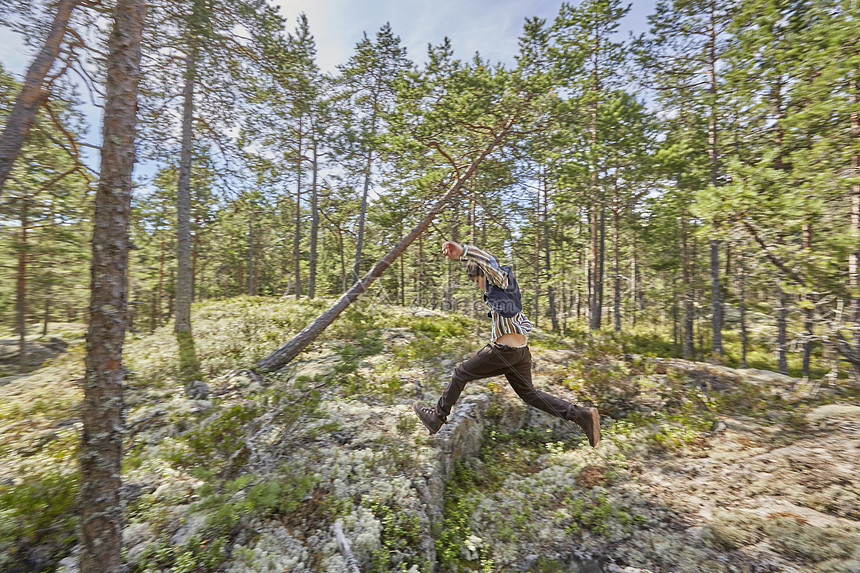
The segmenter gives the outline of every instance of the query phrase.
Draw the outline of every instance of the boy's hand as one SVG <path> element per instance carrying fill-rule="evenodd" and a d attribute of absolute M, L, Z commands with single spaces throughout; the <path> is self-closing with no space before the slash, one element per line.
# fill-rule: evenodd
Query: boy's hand
<path fill-rule="evenodd" d="M 443 244 L 442 249 L 443 255 L 450 259 L 455 261 L 460 259 L 464 251 L 463 247 L 457 243 L 452 241 L 448 241 Z"/>

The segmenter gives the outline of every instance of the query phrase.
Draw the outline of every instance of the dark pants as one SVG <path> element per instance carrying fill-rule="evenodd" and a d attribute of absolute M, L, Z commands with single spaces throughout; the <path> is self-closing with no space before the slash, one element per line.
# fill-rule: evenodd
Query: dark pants
<path fill-rule="evenodd" d="M 447 416 L 460 396 L 467 382 L 504 374 L 516 394 L 526 403 L 547 413 L 567 420 L 571 419 L 576 406 L 568 402 L 535 389 L 532 383 L 531 370 L 531 355 L 527 346 L 520 348 L 511 347 L 491 342 L 472 357 L 455 368 L 451 382 L 445 390 L 437 405 L 437 411 Z"/>

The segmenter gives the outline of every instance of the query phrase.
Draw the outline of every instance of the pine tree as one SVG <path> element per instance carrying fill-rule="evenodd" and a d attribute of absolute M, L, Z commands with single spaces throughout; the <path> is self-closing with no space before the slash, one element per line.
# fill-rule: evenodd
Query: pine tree
<path fill-rule="evenodd" d="M 683 1 L 659 1 L 655 14 L 649 17 L 651 24 L 651 36 L 647 43 L 646 56 L 640 59 L 651 78 L 650 82 L 666 108 L 673 109 L 680 136 L 690 139 L 697 152 L 692 155 L 698 176 L 685 178 L 691 193 L 722 184 L 721 155 L 723 124 L 718 103 L 723 94 L 719 69 L 725 53 L 733 4 L 719 0 Z M 684 308 L 685 356 L 693 355 L 692 326 L 694 319 L 694 279 L 691 275 L 693 266 L 691 258 L 695 228 L 685 209 L 683 225 L 685 238 L 683 282 L 687 291 Z M 712 352 L 716 355 L 722 354 L 723 297 L 719 272 L 719 238 L 710 238 Z M 720 220 L 713 220 L 717 227 Z"/>
<path fill-rule="evenodd" d="M 384 160 L 382 140 L 388 130 L 388 115 L 392 112 L 396 94 L 395 82 L 400 74 L 409 68 L 410 64 L 400 40 L 393 32 L 388 23 L 377 32 L 373 41 L 365 34 L 362 40 L 356 45 L 354 54 L 346 64 L 340 66 L 337 81 L 339 92 L 338 100 L 343 102 L 348 115 L 341 119 L 346 127 L 341 135 L 339 146 L 346 168 L 362 181 L 361 204 L 357 226 L 357 242 L 352 275 L 352 283 L 359 280 L 364 242 L 368 195 L 374 182 L 374 169 L 380 159 Z"/>
<path fill-rule="evenodd" d="M 114 24 L 109 43 L 100 178 L 96 198 L 94 220 L 90 323 L 87 336 L 86 374 L 82 412 L 83 432 L 80 460 L 81 470 L 81 543 L 80 570 L 84 573 L 117 573 L 123 569 L 121 550 L 122 545 L 120 492 L 123 424 L 122 418 L 124 369 L 122 359 L 127 303 L 126 269 L 128 262 L 128 228 L 132 170 L 135 162 L 135 144 L 138 83 L 140 75 L 141 39 L 145 8 L 143 0 L 118 0 L 114 12 Z"/>
<path fill-rule="evenodd" d="M 566 73 L 566 88 L 572 92 L 582 118 L 581 130 L 587 134 L 582 143 L 585 161 L 583 175 L 587 180 L 590 204 L 588 210 L 591 244 L 589 326 L 592 330 L 599 329 L 602 324 L 605 249 L 606 208 L 605 167 L 601 162 L 607 150 L 604 144 L 605 135 L 600 128 L 601 108 L 606 105 L 619 81 L 618 75 L 626 54 L 623 44 L 611 39 L 618 28 L 620 19 L 629 11 L 629 7 L 623 8 L 619 0 L 589 0 L 575 7 L 564 2 L 553 26 L 558 61 Z"/>

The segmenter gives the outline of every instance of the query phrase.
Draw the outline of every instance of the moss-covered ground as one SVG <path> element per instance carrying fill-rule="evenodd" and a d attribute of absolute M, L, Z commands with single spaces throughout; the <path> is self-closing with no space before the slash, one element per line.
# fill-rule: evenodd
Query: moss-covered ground
<path fill-rule="evenodd" d="M 588 566 L 627 571 L 860 571 L 860 489 L 856 486 L 860 407 L 844 381 L 806 381 L 764 372 L 678 359 L 672 346 L 644 329 L 625 336 L 596 335 L 569 328 L 564 337 L 537 332 L 531 337 L 535 383 L 541 389 L 580 403 L 597 405 L 603 414 L 603 443 L 589 449 L 577 427 L 527 409 L 500 378 L 470 384 L 462 402 L 482 405 L 471 426 L 453 430 L 453 445 L 468 431 L 480 445 L 476 454 L 461 456 L 424 432 L 409 408 L 413 400 L 435 400 L 456 364 L 482 346 L 476 321 L 458 315 L 371 304 L 354 304 L 298 359 L 282 371 L 262 378 L 245 370 L 305 326 L 332 302 L 243 297 L 194 305 L 193 357 L 167 326 L 151 334 L 129 334 L 125 347 L 127 426 L 123 472 L 125 558 L 130 571 L 347 571 L 345 558 L 332 533 L 335 522 L 340 524 L 363 571 L 572 571 Z M 84 346 L 81 329 L 63 332 L 69 350 L 30 374 L 3 378 L 0 393 L 0 571 L 72 571 L 76 541 L 77 456 Z M 209 392 L 188 397 L 189 378 L 199 378 Z M 726 364 L 734 364 L 734 344 L 728 336 Z M 444 456 L 452 458 L 451 473 L 439 473 Z"/>

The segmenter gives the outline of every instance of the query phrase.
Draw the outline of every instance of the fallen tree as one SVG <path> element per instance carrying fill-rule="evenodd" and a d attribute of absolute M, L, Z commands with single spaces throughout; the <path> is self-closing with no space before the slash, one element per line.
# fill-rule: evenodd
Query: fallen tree
<path fill-rule="evenodd" d="M 501 126 L 492 131 L 492 139 L 481 152 L 471 163 L 466 170 L 462 172 L 455 170 L 454 174 L 456 178 L 443 195 L 434 204 L 423 220 L 404 237 L 358 281 L 327 310 L 289 341 L 255 364 L 254 370 L 258 372 L 269 372 L 277 370 L 289 363 L 320 335 L 347 307 L 369 288 L 372 283 L 398 258 L 415 239 L 429 227 L 435 216 L 442 212 L 445 207 L 460 191 L 464 185 L 473 175 L 484 160 L 506 137 L 517 120 L 517 115 L 512 115 Z"/>

